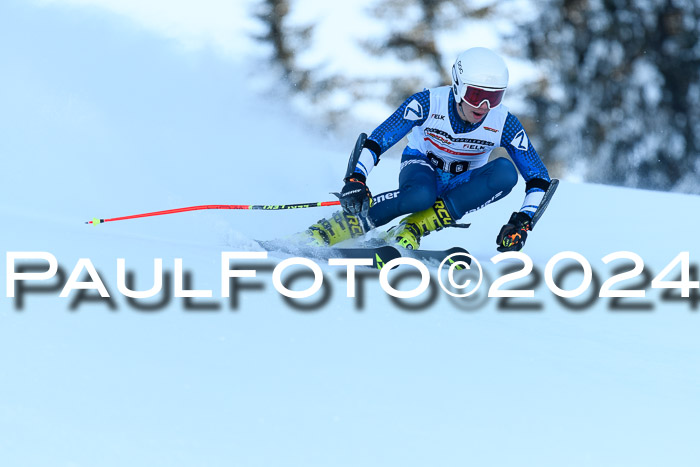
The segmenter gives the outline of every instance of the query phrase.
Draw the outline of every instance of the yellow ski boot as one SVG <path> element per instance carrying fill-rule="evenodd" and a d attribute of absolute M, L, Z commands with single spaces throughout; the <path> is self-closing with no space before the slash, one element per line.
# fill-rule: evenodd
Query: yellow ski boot
<path fill-rule="evenodd" d="M 395 246 L 410 249 L 418 249 L 420 245 L 420 239 L 433 231 L 438 231 L 449 226 L 456 225 L 456 221 L 452 217 L 445 206 L 444 201 L 438 199 L 434 205 L 426 210 L 411 214 L 402 220 L 399 225 L 388 231 Z"/>
<path fill-rule="evenodd" d="M 346 214 L 342 211 L 338 211 L 328 219 L 322 219 L 308 228 L 305 233 L 306 237 L 311 239 L 311 242 L 321 246 L 331 246 L 348 239 L 356 238 L 365 234 L 368 229 L 358 217 Z"/>

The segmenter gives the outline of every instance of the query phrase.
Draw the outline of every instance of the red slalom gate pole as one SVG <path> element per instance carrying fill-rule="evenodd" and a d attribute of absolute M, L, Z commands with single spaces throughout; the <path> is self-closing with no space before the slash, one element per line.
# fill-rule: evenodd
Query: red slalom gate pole
<path fill-rule="evenodd" d="M 222 209 L 239 210 L 282 210 L 308 208 L 340 205 L 340 201 L 325 201 L 323 202 L 303 203 L 293 204 L 271 205 L 209 205 L 193 206 L 138 214 L 120 217 L 103 219 L 97 218 L 84 222 L 87 224 L 98 225 L 104 223 L 132 219 L 155 216 L 165 215 L 183 212 L 202 210 Z"/>

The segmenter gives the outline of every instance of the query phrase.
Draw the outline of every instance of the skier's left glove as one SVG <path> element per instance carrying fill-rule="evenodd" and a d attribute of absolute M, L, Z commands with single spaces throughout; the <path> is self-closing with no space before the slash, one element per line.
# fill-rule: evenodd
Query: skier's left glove
<path fill-rule="evenodd" d="M 532 230 L 532 221 L 529 215 L 522 212 L 513 212 L 507 224 L 502 227 L 497 237 L 496 242 L 498 246 L 497 249 L 500 252 L 515 251 L 520 251 L 523 247 L 527 238 L 527 233 Z"/>
<path fill-rule="evenodd" d="M 336 194 L 340 200 L 340 203 L 345 213 L 356 216 L 359 215 L 366 217 L 372 202 L 371 192 L 366 184 L 366 176 L 356 173 L 345 179 L 345 184 L 341 192 Z"/>

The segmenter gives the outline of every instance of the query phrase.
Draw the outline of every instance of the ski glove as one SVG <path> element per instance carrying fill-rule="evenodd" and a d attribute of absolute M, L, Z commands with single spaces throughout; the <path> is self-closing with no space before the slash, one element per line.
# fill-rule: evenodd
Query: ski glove
<path fill-rule="evenodd" d="M 363 174 L 356 173 L 345 179 L 345 184 L 342 190 L 339 194 L 336 193 L 340 200 L 341 207 L 345 213 L 356 216 L 359 215 L 366 217 L 372 202 L 371 193 L 365 182 L 366 178 Z"/>
<path fill-rule="evenodd" d="M 526 214 L 522 212 L 513 212 L 507 224 L 502 227 L 497 237 L 496 242 L 498 246 L 497 249 L 500 252 L 515 251 L 520 251 L 523 247 L 527 238 L 527 233 L 531 230 L 532 222 L 531 218 Z"/>

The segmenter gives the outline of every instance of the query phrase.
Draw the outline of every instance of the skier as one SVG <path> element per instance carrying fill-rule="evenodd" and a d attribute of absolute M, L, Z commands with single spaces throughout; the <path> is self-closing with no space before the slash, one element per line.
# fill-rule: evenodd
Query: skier
<path fill-rule="evenodd" d="M 357 237 L 400 216 L 410 214 L 387 233 L 390 244 L 410 249 L 418 249 L 421 237 L 450 226 L 460 226 L 457 222 L 460 218 L 508 195 L 517 182 L 518 176 L 513 164 L 507 158 L 497 158 L 489 162 L 489 156 L 495 147 L 504 147 L 526 182 L 525 199 L 519 211 L 513 213 L 497 235 L 497 251 L 520 251 L 532 226 L 532 218 L 551 182 L 546 168 L 531 143 L 519 120 L 501 103 L 507 87 L 509 74 L 504 60 L 488 48 L 475 47 L 462 52 L 457 58 L 452 68 L 452 85 L 427 89 L 411 96 L 365 140 L 353 174 L 344 180 L 345 184 L 338 196 L 343 210 L 311 226 L 305 233 L 317 244 L 329 246 L 348 239 Z M 372 196 L 366 182 L 373 167 L 378 164 L 381 155 L 408 134 L 408 142 L 401 159 L 398 189 Z"/>

